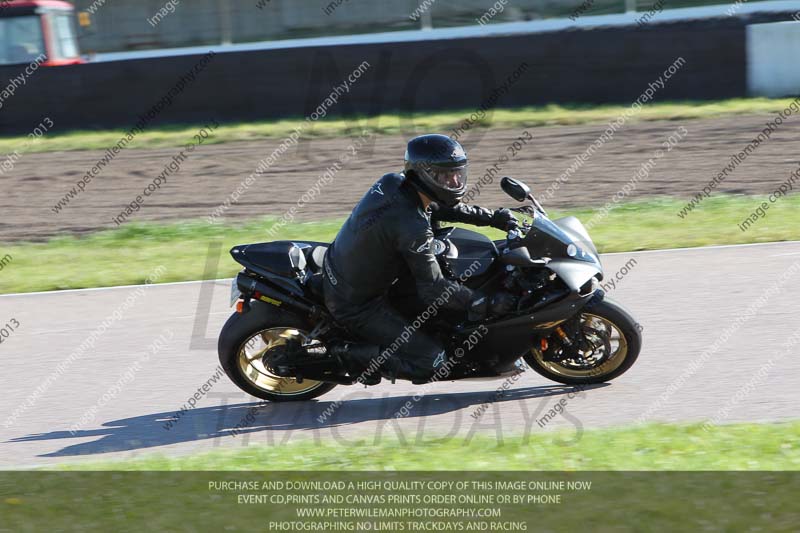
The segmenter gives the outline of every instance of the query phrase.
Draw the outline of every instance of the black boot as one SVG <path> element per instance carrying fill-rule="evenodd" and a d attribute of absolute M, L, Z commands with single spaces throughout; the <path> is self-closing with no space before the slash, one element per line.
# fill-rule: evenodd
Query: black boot
<path fill-rule="evenodd" d="M 345 343 L 330 345 L 329 352 L 333 355 L 339 357 L 351 377 L 366 385 L 375 385 L 381 382 L 381 375 L 393 379 L 394 375 L 391 371 L 391 361 L 381 361 L 381 354 L 380 347 L 376 345 L 357 343 Z"/>

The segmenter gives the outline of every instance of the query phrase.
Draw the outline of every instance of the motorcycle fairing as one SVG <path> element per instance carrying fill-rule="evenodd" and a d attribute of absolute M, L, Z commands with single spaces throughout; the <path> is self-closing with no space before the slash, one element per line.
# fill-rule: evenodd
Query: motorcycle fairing
<path fill-rule="evenodd" d="M 466 279 L 482 276 L 487 273 L 499 254 L 494 242 L 483 234 L 461 228 L 446 228 L 436 233 L 436 238 L 443 241 L 448 239 L 454 246 L 457 253 L 448 255 L 445 259 L 457 278 Z M 469 269 L 477 261 L 476 268 Z"/>

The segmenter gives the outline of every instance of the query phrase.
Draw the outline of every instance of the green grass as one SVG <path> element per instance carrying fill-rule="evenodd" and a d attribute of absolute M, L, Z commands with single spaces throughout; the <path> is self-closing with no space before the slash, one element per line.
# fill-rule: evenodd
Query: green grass
<path fill-rule="evenodd" d="M 271 238 L 266 237 L 273 220 L 263 219 L 242 223 L 210 225 L 202 220 L 169 224 L 131 224 L 119 229 L 98 232 L 81 238 L 60 236 L 46 243 L 17 243 L 0 246 L 0 258 L 9 255 L 13 258 L 0 272 L 0 293 L 25 292 L 120 285 L 141 283 L 157 267 L 162 265 L 167 269 L 158 282 L 182 281 L 231 277 L 241 268 L 226 254 L 233 245 L 269 240 L 294 239 L 330 241 L 335 235 L 343 220 L 291 224 L 281 229 Z M 787 197 L 772 205 L 767 216 L 745 233 L 736 226 L 764 199 L 760 197 L 722 196 L 709 198 L 685 219 L 678 218 L 675 213 L 686 204 L 684 200 L 659 199 L 622 204 L 591 229 L 590 233 L 601 252 L 610 252 L 793 240 L 800 240 L 800 194 Z M 218 270 L 205 271 L 206 260 L 211 243 L 218 243 L 221 256 Z M 558 213 L 550 213 L 552 218 L 572 213 L 585 222 L 592 218 L 593 209 L 579 209 Z M 497 239 L 504 235 L 498 231 L 476 228 Z"/>
<path fill-rule="evenodd" d="M 412 114 L 389 113 L 373 117 L 356 116 L 345 118 L 333 117 L 318 121 L 304 130 L 303 135 L 310 137 L 336 137 L 358 133 L 365 130 L 378 134 L 404 134 L 409 131 L 437 131 L 446 133 L 474 113 L 474 109 L 454 111 Z M 606 122 L 615 118 L 629 108 L 622 105 L 548 105 L 513 109 L 497 109 L 485 116 L 478 124 L 483 127 L 534 127 L 550 125 L 570 125 Z M 786 107 L 792 99 L 747 98 L 718 101 L 687 101 L 651 103 L 641 109 L 630 121 L 677 120 L 708 118 L 732 115 L 772 112 Z M 28 145 L 27 137 L 12 137 L 0 138 L 0 153 L 9 153 L 16 150 L 32 153 L 41 152 L 96 149 L 104 150 L 117 142 L 123 134 L 122 130 L 78 131 L 50 134 Z M 284 138 L 303 122 L 302 118 L 246 123 L 223 124 L 205 143 L 212 144 L 239 141 L 248 141 L 266 138 Z M 184 124 L 152 128 L 141 134 L 129 146 L 135 149 L 184 146 L 201 125 Z"/>
<path fill-rule="evenodd" d="M 428 439 L 412 446 L 389 440 L 348 440 L 349 445 L 315 441 L 310 437 L 285 445 L 255 446 L 170 458 L 151 455 L 126 461 L 61 466 L 52 471 L 0 472 L 0 515 L 9 531 L 71 530 L 80 531 L 216 531 L 281 530 L 270 522 L 285 521 L 318 526 L 330 522 L 354 524 L 350 530 L 412 531 L 433 530 L 395 526 L 400 523 L 463 523 L 463 529 L 435 529 L 451 531 L 506 531 L 492 523 L 526 522 L 528 531 L 581 531 L 590 523 L 593 531 L 796 531 L 800 515 L 796 501 L 800 485 L 800 422 L 773 424 L 741 424 L 712 427 L 707 431 L 700 425 L 653 424 L 644 426 L 585 431 L 577 442 L 564 446 L 564 440 L 574 440 L 571 432 L 533 432 L 532 436 L 507 438 L 501 443 L 490 437 Z M 361 518 L 303 518 L 300 511 L 310 509 L 497 509 L 502 515 L 491 519 L 439 518 L 371 518 L 367 528 Z M 422 499 L 432 495 L 456 497 L 460 494 L 497 498 L 490 503 L 429 501 Z M 560 488 L 501 487 L 498 483 L 581 483 L 582 489 Z M 398 503 L 388 499 L 393 495 L 419 494 L 420 502 Z M 526 498 L 559 495 L 560 503 L 543 504 Z M 385 500 L 358 502 L 346 498 L 382 495 Z M 423 483 L 422 487 L 406 488 L 386 483 Z M 441 490 L 427 484 L 444 481 L 454 484 Z M 327 482 L 341 484 L 335 488 L 311 486 Z M 239 497 L 262 497 L 263 501 L 248 502 Z M 365 488 L 355 484 L 366 482 L 379 484 Z M 341 496 L 341 502 L 322 499 Z M 288 500 L 315 497 L 316 501 Z"/>
<path fill-rule="evenodd" d="M 58 470 L 214 471 L 249 470 L 354 471 L 412 470 L 491 471 L 540 470 L 545 471 L 604 471 L 609 470 L 642 471 L 666 470 L 685 471 L 768 470 L 783 471 L 800 471 L 800 422 L 774 424 L 740 424 L 713 426 L 707 431 L 701 425 L 653 424 L 626 428 L 589 430 L 577 439 L 574 430 L 509 437 L 500 442 L 493 437 L 430 439 L 414 443 L 414 434 L 403 443 L 397 440 L 368 438 L 363 440 L 348 437 L 343 445 L 334 441 L 315 442 L 310 437 L 280 446 L 248 446 L 242 449 L 217 451 L 181 457 L 151 456 L 125 461 L 59 466 Z M 574 441 L 573 445 L 564 445 L 565 441 Z"/>

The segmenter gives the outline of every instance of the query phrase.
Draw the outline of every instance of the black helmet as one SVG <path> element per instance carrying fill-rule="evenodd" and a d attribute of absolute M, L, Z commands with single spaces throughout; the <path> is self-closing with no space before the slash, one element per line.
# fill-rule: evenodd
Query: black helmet
<path fill-rule="evenodd" d="M 405 155 L 405 170 L 408 180 L 414 187 L 432 200 L 450 207 L 457 205 L 466 192 L 468 159 L 462 145 L 446 136 L 437 134 L 429 134 L 416 137 L 409 141 Z"/>

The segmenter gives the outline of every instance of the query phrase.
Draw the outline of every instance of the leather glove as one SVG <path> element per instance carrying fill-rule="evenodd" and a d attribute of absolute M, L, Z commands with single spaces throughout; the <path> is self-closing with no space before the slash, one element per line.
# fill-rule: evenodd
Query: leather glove
<path fill-rule="evenodd" d="M 508 208 L 496 209 L 491 218 L 491 226 L 504 231 L 509 231 L 518 227 L 519 223 L 513 213 Z"/>

